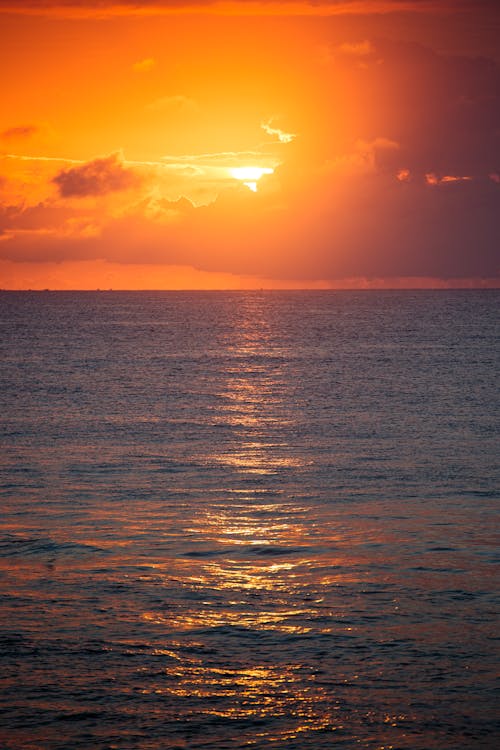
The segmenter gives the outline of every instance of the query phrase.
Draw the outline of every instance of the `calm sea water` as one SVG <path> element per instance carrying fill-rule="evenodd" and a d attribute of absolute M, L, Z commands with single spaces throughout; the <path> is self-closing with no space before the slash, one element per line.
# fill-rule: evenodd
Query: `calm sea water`
<path fill-rule="evenodd" d="M 1 625 L 0 749 L 5 750 L 172 750 L 181 748 L 306 750 L 347 749 L 476 750 L 500 747 L 494 681 L 498 631 L 496 507 L 498 502 L 498 291 L 416 292 L 108 293 L 0 293 L 0 411 L 2 425 L 0 551 Z"/>

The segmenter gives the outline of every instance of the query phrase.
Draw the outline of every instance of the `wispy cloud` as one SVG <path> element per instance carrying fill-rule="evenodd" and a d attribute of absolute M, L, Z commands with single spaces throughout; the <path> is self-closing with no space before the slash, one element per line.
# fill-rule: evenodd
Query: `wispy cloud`
<path fill-rule="evenodd" d="M 281 129 L 277 127 L 273 127 L 273 118 L 267 122 L 261 123 L 261 127 L 268 135 L 277 137 L 280 143 L 289 143 L 293 141 L 297 136 L 297 134 L 291 133 L 286 132 Z"/>
<path fill-rule="evenodd" d="M 368 40 L 364 40 L 360 42 L 348 43 L 347 42 L 340 45 L 337 49 L 337 51 L 343 54 L 358 57 L 364 57 L 373 54 L 374 50 L 372 43 Z"/>
<path fill-rule="evenodd" d="M 24 161 L 30 162 L 30 161 L 53 162 L 62 162 L 66 163 L 79 164 L 84 163 L 84 160 L 65 157 L 52 157 L 40 155 L 7 154 L 4 154 L 3 157 L 9 159 Z"/>
<path fill-rule="evenodd" d="M 22 125 L 10 127 L 0 132 L 0 138 L 7 140 L 17 140 L 30 138 L 35 135 L 40 131 L 40 126 L 33 124 Z"/>
<path fill-rule="evenodd" d="M 472 177 L 467 175 L 446 175 L 440 176 L 434 173 L 427 173 L 425 176 L 425 180 L 428 185 L 436 186 L 444 184 L 454 183 L 461 182 L 467 182 L 472 180 Z"/>
<path fill-rule="evenodd" d="M 146 58 L 135 62 L 132 66 L 132 70 L 139 73 L 146 73 L 152 70 L 156 66 L 156 61 L 152 58 Z"/>

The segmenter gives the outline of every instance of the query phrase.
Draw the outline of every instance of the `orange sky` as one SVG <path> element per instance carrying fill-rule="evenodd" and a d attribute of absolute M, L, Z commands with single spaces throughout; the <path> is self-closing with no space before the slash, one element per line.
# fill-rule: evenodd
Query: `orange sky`
<path fill-rule="evenodd" d="M 494 2 L 412 0 L 228 3 L 164 1 L 82 3 L 77 0 L 0 2 L 2 105 L 0 116 L 0 288 L 234 288 L 498 286 L 500 151 L 500 13 Z M 268 172 L 259 179 L 237 179 L 241 167 L 257 167 Z"/>

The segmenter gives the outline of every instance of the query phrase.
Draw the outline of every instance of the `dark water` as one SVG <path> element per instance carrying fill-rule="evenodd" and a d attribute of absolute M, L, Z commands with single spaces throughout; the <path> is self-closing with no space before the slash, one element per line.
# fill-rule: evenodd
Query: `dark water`
<path fill-rule="evenodd" d="M 434 750 L 500 747 L 494 689 L 498 634 L 496 507 L 498 499 L 498 291 L 448 292 L 142 293 L 4 293 L 0 295 L 0 405 L 2 421 L 0 555 L 1 627 L 0 749 L 5 750 L 172 750 L 176 748 L 311 750 L 346 748 Z"/>

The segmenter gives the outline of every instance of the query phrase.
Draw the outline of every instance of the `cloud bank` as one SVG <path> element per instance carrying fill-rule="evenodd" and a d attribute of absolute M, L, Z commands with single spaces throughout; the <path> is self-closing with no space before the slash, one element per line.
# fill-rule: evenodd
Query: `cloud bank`
<path fill-rule="evenodd" d="M 177 201 L 158 200 L 151 195 L 112 217 L 49 203 L 27 208 L 6 206 L 0 219 L 4 240 L 0 245 L 0 257 L 19 262 L 56 262 L 99 259 L 126 264 L 169 264 L 195 267 L 204 271 L 233 273 L 293 280 L 339 279 L 357 277 L 439 277 L 444 278 L 493 277 L 499 274 L 498 253 L 500 238 L 498 215 L 500 185 L 491 179 L 447 180 L 445 175 L 435 182 L 411 173 L 405 181 L 365 160 L 362 167 L 353 156 L 352 164 L 329 165 L 325 170 L 302 176 L 319 200 L 292 188 L 282 189 L 280 171 L 262 178 L 260 192 L 255 195 L 242 186 L 226 189 L 211 205 L 195 207 L 185 199 Z"/>

